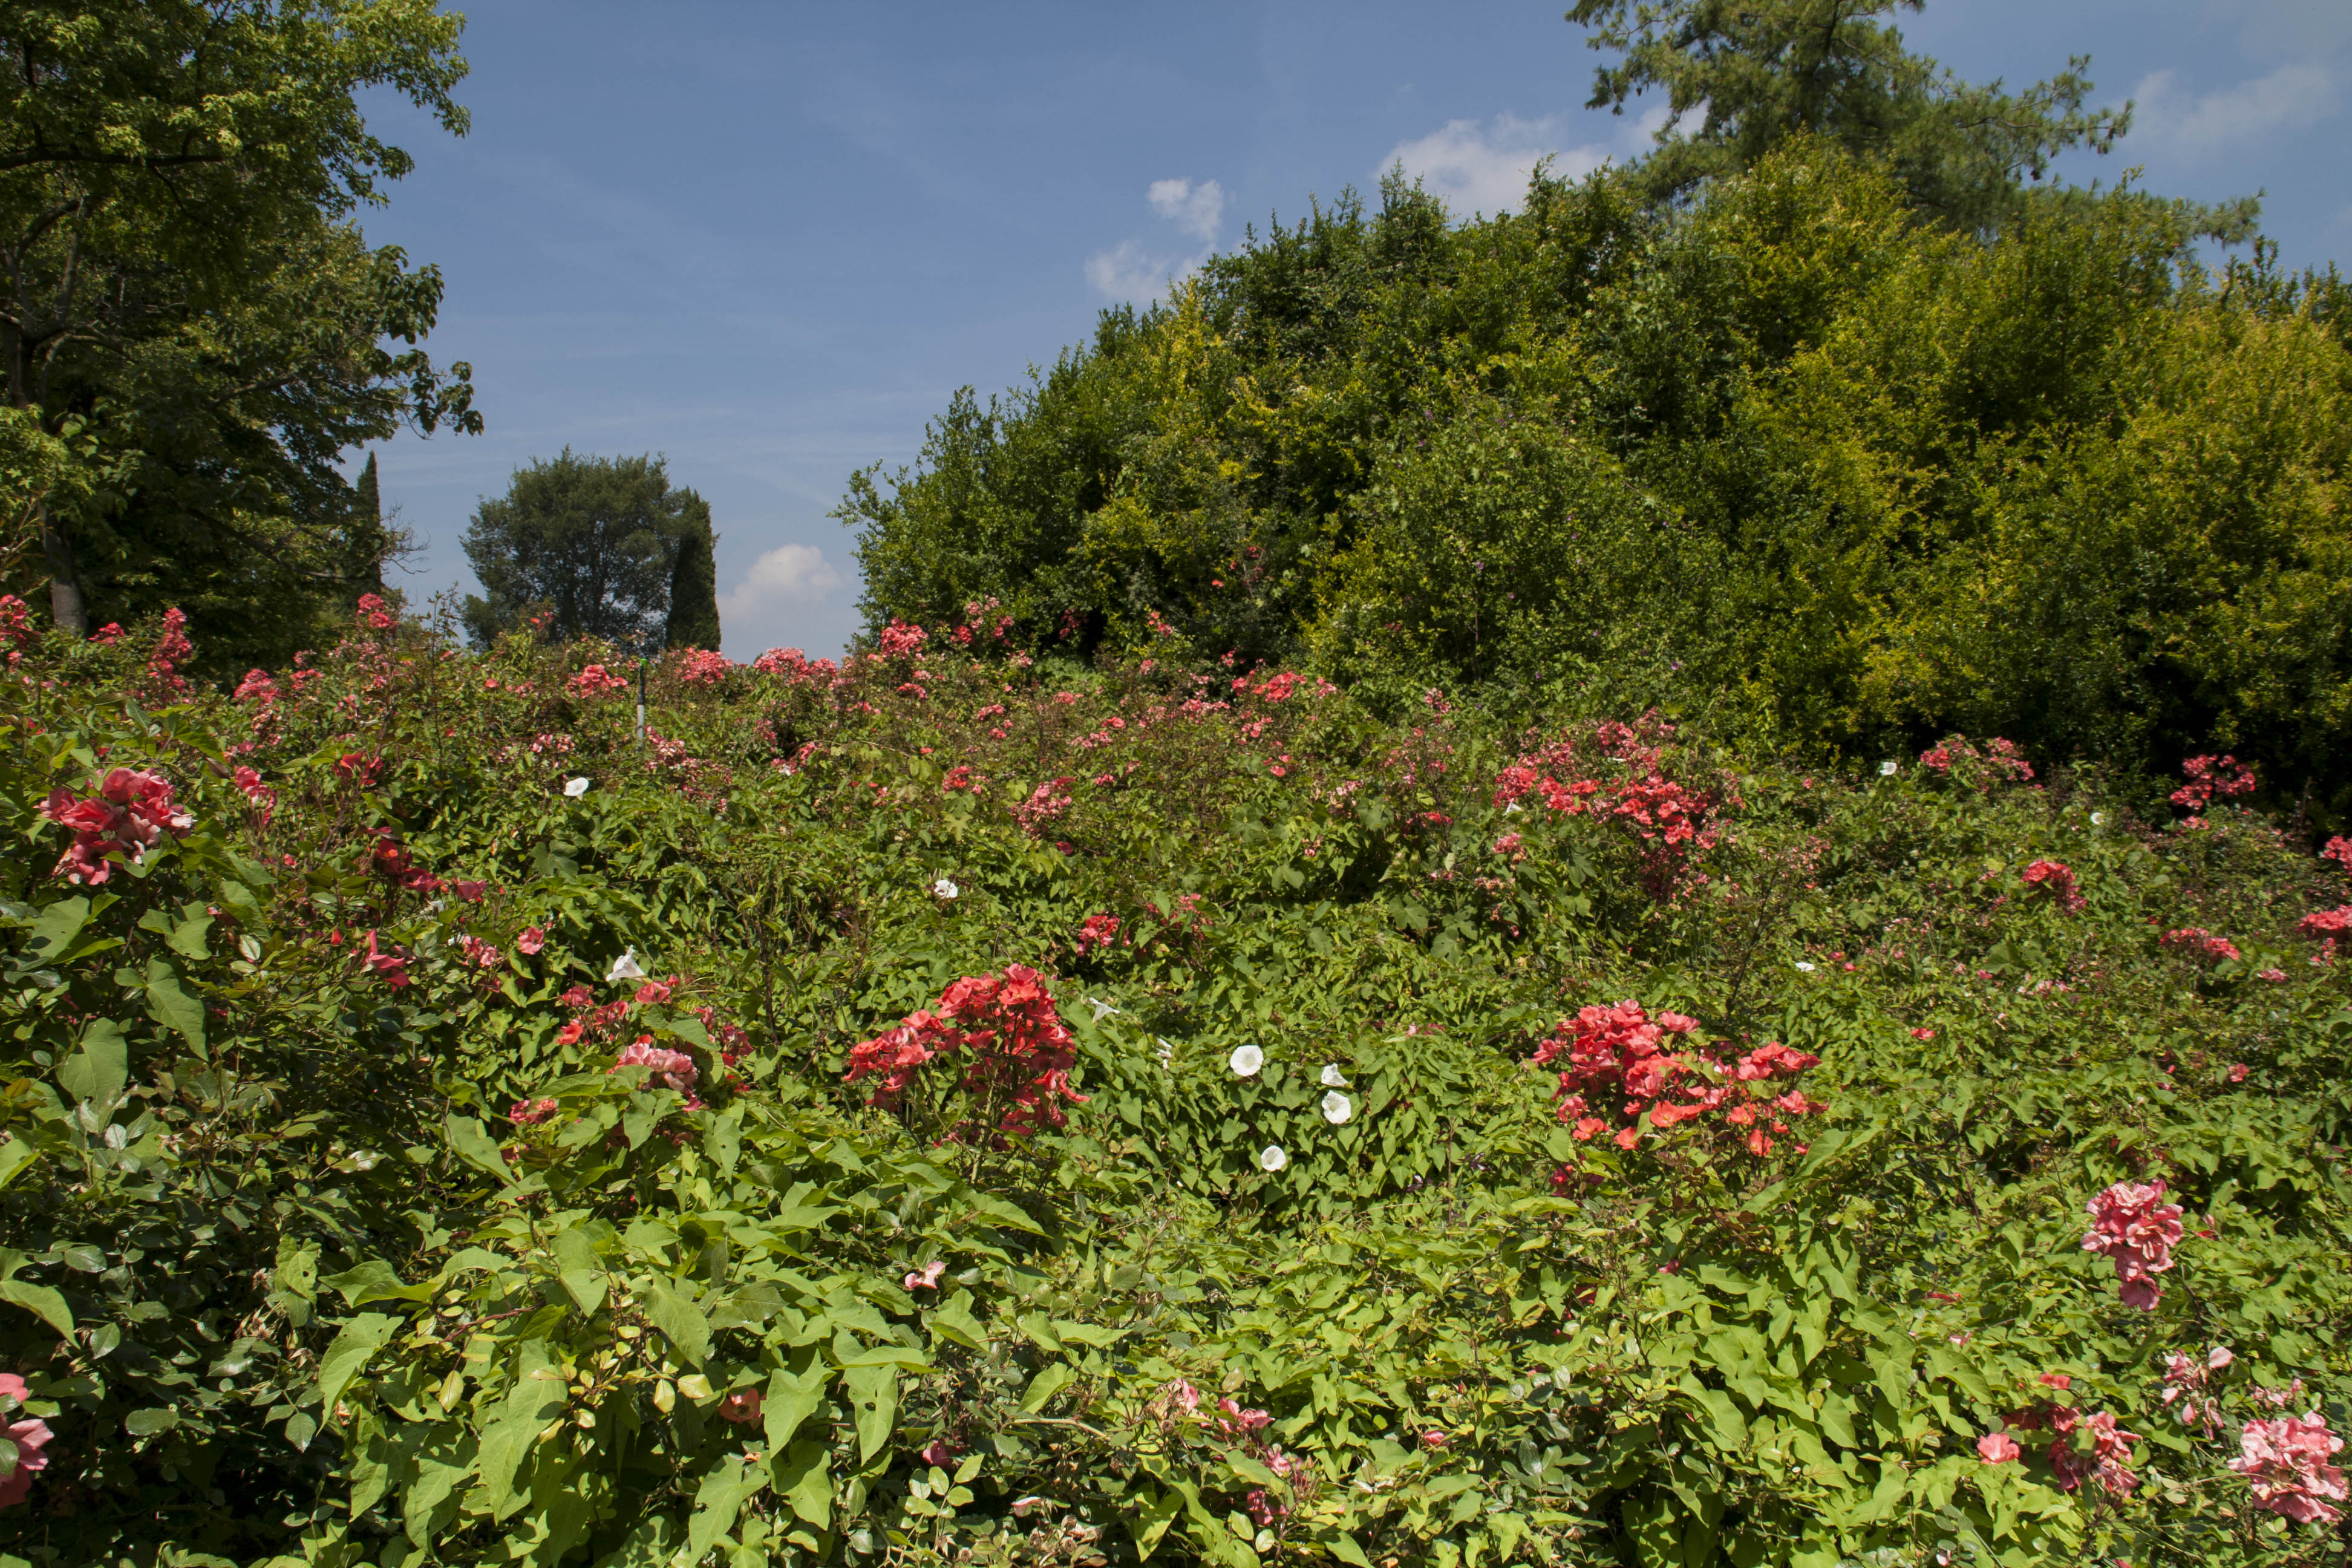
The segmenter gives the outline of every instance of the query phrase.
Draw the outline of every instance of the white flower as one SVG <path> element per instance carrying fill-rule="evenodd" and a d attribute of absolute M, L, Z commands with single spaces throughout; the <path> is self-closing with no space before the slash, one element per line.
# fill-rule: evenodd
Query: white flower
<path fill-rule="evenodd" d="M 956 899 L 960 893 L 959 886 L 949 879 L 942 877 L 931 884 L 929 890 L 940 899 L 950 900 Z"/>
<path fill-rule="evenodd" d="M 583 796 L 590 789 L 591 782 L 585 775 L 569 780 L 564 786 L 563 793 L 567 797 L 577 799 Z"/>
<path fill-rule="evenodd" d="M 1319 1081 L 1328 1088 L 1338 1089 L 1347 1087 L 1347 1082 L 1339 1065 L 1334 1062 L 1324 1066 L 1320 1073 Z"/>
<path fill-rule="evenodd" d="M 1263 1050 L 1255 1045 L 1244 1045 L 1235 1048 L 1229 1057 L 1229 1066 L 1235 1075 L 1246 1078 L 1256 1075 L 1264 1065 L 1265 1058 Z"/>
<path fill-rule="evenodd" d="M 1120 1011 L 1108 1002 L 1098 998 L 1088 997 L 1084 999 L 1093 1012 L 1093 1019 L 1097 1022 L 1107 1016 L 1117 1014 Z"/>
<path fill-rule="evenodd" d="M 1898 763 L 1893 760 L 1885 760 L 1880 764 L 1879 771 L 1880 776 L 1885 777 L 1894 776 L 1898 771 L 1899 766 Z"/>
<path fill-rule="evenodd" d="M 1813 973 L 1817 966 L 1811 962 L 1799 960 L 1795 962 L 1794 967 L 1801 973 Z"/>
<path fill-rule="evenodd" d="M 1163 1067 L 1167 1067 L 1172 1060 L 1172 1044 L 1165 1039 L 1156 1037 L 1158 1047 L 1156 1054 L 1157 1058 Z"/>
<path fill-rule="evenodd" d="M 1321 1110 L 1326 1121 L 1336 1126 L 1344 1123 L 1352 1117 L 1352 1103 L 1349 1096 L 1337 1089 L 1328 1090 L 1321 1100 Z"/>
<path fill-rule="evenodd" d="M 1507 804 L 1504 809 L 1506 815 L 1520 813 L 1522 809 L 1517 801 L 1514 800 Z"/>
<path fill-rule="evenodd" d="M 642 980 L 647 977 L 636 961 L 632 948 L 626 951 L 613 963 L 606 978 L 608 984 L 626 980 Z"/>
<path fill-rule="evenodd" d="M 2100 827 L 2105 826 L 2107 821 L 2107 814 L 2103 811 L 2095 811 L 2091 814 L 2090 822 L 2095 827 Z"/>
<path fill-rule="evenodd" d="M 1284 1169 L 1287 1163 L 1286 1153 L 1279 1145 L 1270 1144 L 1260 1154 L 1259 1161 L 1262 1170 L 1271 1173 Z"/>

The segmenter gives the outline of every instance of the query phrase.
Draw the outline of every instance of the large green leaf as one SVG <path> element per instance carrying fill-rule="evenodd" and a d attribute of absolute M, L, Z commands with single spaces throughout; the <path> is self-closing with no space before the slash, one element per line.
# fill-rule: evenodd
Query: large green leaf
<path fill-rule="evenodd" d="M 701 1366 L 710 1352 L 711 1331 L 708 1321 L 689 1294 L 690 1289 L 656 1279 L 646 1286 L 643 1292 L 647 1318 L 667 1339 L 679 1357 L 690 1365 Z"/>
<path fill-rule="evenodd" d="M 345 1323 L 321 1359 L 317 1386 L 323 1417 L 331 1423 L 337 1402 L 344 1389 L 400 1327 L 401 1320 L 386 1314 L 362 1313 Z"/>

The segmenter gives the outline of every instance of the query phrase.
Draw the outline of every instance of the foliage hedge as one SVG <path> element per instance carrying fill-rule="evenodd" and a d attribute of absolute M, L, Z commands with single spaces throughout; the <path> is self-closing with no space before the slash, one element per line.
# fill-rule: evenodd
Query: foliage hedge
<path fill-rule="evenodd" d="M 2344 584 L 2352 372 L 2342 279 L 2279 272 L 2266 249 L 2215 271 L 2200 262 L 2183 207 L 2129 190 L 2032 210 L 1985 238 L 1925 220 L 1893 173 L 1801 138 L 1673 205 L 1644 199 L 1640 171 L 1534 182 L 1519 212 L 1457 225 L 1432 195 L 1398 182 L 1251 238 L 1160 305 L 1106 312 L 1094 337 L 1001 401 L 960 395 L 935 423 L 915 470 L 862 476 L 847 499 L 874 620 L 953 621 L 971 601 L 1001 599 L 1028 648 L 1151 654 L 1167 626 L 1204 653 L 1309 661 L 1344 681 L 1486 683 L 1524 715 L 1622 716 L 1654 704 L 1749 746 L 1865 758 L 1920 748 L 1947 731 L 2007 735 L 2045 758 L 2164 772 L 2218 746 L 2255 761 L 2273 796 L 2341 821 L 2352 806 L 2352 605 Z"/>
<path fill-rule="evenodd" d="M 0 1271 L 2 1562 L 32 1564 L 1192 1563 L 1792 1564 L 2341 1563 L 2341 1528 L 2284 1517 L 2228 1467 L 2249 1421 L 2347 1418 L 2347 994 L 2334 944 L 2346 874 L 2208 768 L 2181 809 L 1982 740 L 1811 773 L 1652 717 L 1543 730 L 1430 689 L 1399 716 L 1297 673 L 1165 657 L 1034 661 L 1003 626 L 898 626 L 846 663 L 671 654 L 655 670 L 646 740 L 607 650 L 511 638 L 482 656 L 370 604 L 340 647 L 226 694 L 186 688 L 176 627 L 81 645 L 13 623 L 0 712 L 7 968 Z M 2085 1240 L 2095 1195 L 2158 1180 L 2185 1214 L 2152 1309 Z M 1034 970 L 1052 996 L 982 1039 L 969 985 Z M 844 1074 L 894 1038 L 941 1046 L 885 1105 Z M 1679 1065 L 1645 1089 L 1590 1054 L 1645 1026 Z M 1052 1116 L 1001 1135 L 997 1083 L 1039 1084 Z"/>

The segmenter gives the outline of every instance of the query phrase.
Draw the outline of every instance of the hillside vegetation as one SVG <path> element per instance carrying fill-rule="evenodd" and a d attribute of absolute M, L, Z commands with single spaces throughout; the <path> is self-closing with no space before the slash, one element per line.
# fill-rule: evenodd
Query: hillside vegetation
<path fill-rule="evenodd" d="M 2285 277 L 2258 258 L 2210 272 L 2189 247 L 2197 214 L 2132 192 L 2024 206 L 1992 239 L 1926 221 L 1895 174 L 1800 136 L 1672 205 L 1642 195 L 1647 164 L 1570 184 L 1538 178 L 1519 213 L 1455 225 L 1433 196 L 1391 181 L 1370 209 L 1349 199 L 1211 260 L 1165 304 L 1106 313 L 1095 338 L 1001 401 L 961 395 L 934 425 L 917 470 L 861 478 L 847 500 L 875 619 L 952 620 L 974 599 L 1001 599 L 1028 646 L 1150 655 L 1170 629 L 1201 654 L 1307 659 L 1345 682 L 1481 682 L 1520 714 L 1617 717 L 1654 706 L 1770 750 L 1866 759 L 1957 730 L 2012 737 L 2036 756 L 2169 773 L 2187 756 L 2226 749 L 2255 763 L 2270 797 L 2340 822 L 2352 804 L 2352 540 L 2346 510 L 2352 384 L 2340 279 Z"/>
<path fill-rule="evenodd" d="M 79 1564 L 1215 1563 L 1220 1565 L 2339 1563 L 2347 1332 L 2345 856 L 2252 815 L 2238 762 L 2200 757 L 2170 805 L 1995 739 L 1956 736 L 1849 768 L 1790 766 L 1643 713 L 1534 729 L 1433 684 L 1390 718 L 1314 676 L 1241 659 L 1033 659 L 1001 611 L 885 631 L 854 660 L 666 655 L 640 746 L 624 682 L 594 646 L 507 641 L 479 656 L 369 601 L 338 648 L 221 694 L 190 689 L 175 622 L 101 645 L 11 623 L 0 722 L 9 973 L 0 1199 L 0 1562 Z M 2307 319 L 2244 320 L 2244 337 L 2334 354 Z"/>

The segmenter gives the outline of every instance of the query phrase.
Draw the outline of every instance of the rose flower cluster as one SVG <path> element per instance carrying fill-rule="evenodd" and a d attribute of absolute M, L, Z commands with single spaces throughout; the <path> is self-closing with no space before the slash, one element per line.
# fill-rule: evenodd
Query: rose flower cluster
<path fill-rule="evenodd" d="M 1024 1135 L 1066 1123 L 1063 1104 L 1085 1102 L 1067 1079 L 1076 1058 L 1075 1045 L 1040 974 L 1016 963 L 1001 974 L 961 978 L 947 988 L 937 1012 L 918 1012 L 889 1031 L 853 1047 L 845 1080 L 878 1079 L 870 1104 L 895 1106 L 927 1063 L 947 1058 L 961 1068 L 961 1088 L 976 1104 L 974 1121 L 999 1134 Z M 955 1139 L 967 1130 L 959 1127 L 948 1134 Z"/>
<path fill-rule="evenodd" d="M 1559 1024 L 1539 1046 L 1533 1060 L 1540 1067 L 1566 1060 L 1559 1079 L 1557 1114 L 1580 1142 L 1609 1131 L 1617 1146 L 1630 1151 L 1638 1144 L 1644 1113 L 1655 1131 L 1711 1116 L 1745 1133 L 1749 1152 L 1762 1157 L 1774 1147 L 1773 1135 L 1789 1132 L 1788 1118 L 1807 1115 L 1822 1108 L 1793 1086 L 1774 1093 L 1780 1083 L 1818 1064 L 1819 1058 L 1772 1041 L 1726 1063 L 1727 1046 L 1696 1041 L 1696 1020 L 1667 1011 L 1653 1016 L 1630 999 L 1612 1006 L 1589 1005 Z"/>

